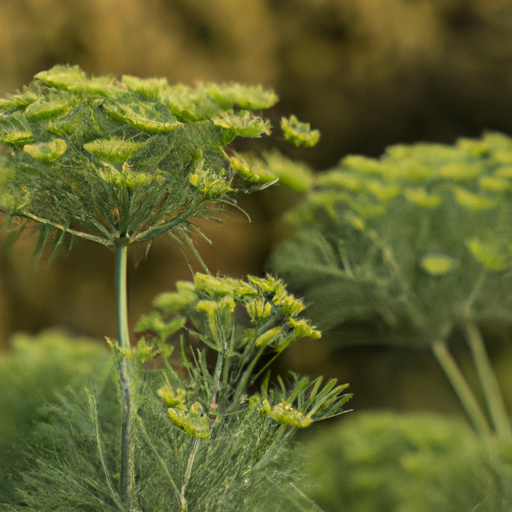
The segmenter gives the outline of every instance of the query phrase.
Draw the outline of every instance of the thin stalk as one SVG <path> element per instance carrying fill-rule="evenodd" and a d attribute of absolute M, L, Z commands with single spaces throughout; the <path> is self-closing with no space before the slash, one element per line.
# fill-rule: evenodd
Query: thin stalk
<path fill-rule="evenodd" d="M 435 342 L 432 346 L 433 351 L 438 361 L 445 373 L 460 401 L 465 411 L 479 435 L 486 437 L 491 436 L 491 431 L 486 418 L 465 377 L 450 353 L 444 341 L 440 340 Z"/>
<path fill-rule="evenodd" d="M 501 392 L 489 359 L 479 328 L 473 320 L 467 319 L 464 325 L 467 341 L 472 353 L 479 379 L 489 411 L 492 422 L 497 435 L 502 439 L 512 440 L 512 433 L 508 416 Z"/>
<path fill-rule="evenodd" d="M 118 367 L 121 392 L 122 406 L 121 447 L 121 460 L 120 475 L 121 495 L 126 509 L 131 510 L 135 485 L 134 464 L 134 447 L 132 442 L 133 424 L 133 403 L 128 359 L 123 351 Z M 118 327 L 118 343 L 121 349 L 129 349 L 130 345 L 128 321 L 127 294 L 127 244 L 118 244 L 116 248 L 116 280 Z"/>
<path fill-rule="evenodd" d="M 164 473 L 177 496 L 181 501 L 181 494 L 165 462 L 152 442 L 142 420 L 139 415 L 134 418 L 136 419 L 141 432 L 148 446 L 157 460 L 161 466 Z"/>
<path fill-rule="evenodd" d="M 98 453 L 108 487 L 112 498 L 121 512 L 128 512 L 121 501 L 119 495 L 112 482 L 103 453 L 98 420 L 98 414 L 96 401 L 94 396 L 87 391 L 89 402 L 89 406 L 92 418 L 93 418 L 95 430 L 95 435 Z"/>
<path fill-rule="evenodd" d="M 245 371 L 240 379 L 233 396 L 232 403 L 236 406 L 238 405 L 241 397 L 249 382 L 253 370 L 262 355 L 264 351 L 265 347 L 264 346 L 259 349 L 257 355 L 253 359 Z"/>
<path fill-rule="evenodd" d="M 187 501 L 185 495 L 186 489 L 191 476 L 193 464 L 200 444 L 200 438 L 196 438 L 194 442 L 193 448 L 188 460 L 180 495 L 180 499 L 181 505 L 180 512 L 188 512 L 188 508 Z"/>
<path fill-rule="evenodd" d="M 66 227 L 59 223 L 54 222 L 50 220 L 31 214 L 27 212 L 20 212 L 16 214 L 19 216 L 45 225 L 54 227 L 58 229 L 66 232 L 70 234 L 78 236 L 85 239 L 97 242 L 108 247 L 112 247 L 112 243 L 110 240 L 110 235 L 106 230 L 105 232 L 106 238 L 103 238 Z"/>

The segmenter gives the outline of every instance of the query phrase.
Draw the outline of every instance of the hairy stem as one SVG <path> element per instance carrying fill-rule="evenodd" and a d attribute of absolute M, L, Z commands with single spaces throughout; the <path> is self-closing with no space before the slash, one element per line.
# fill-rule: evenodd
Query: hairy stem
<path fill-rule="evenodd" d="M 460 401 L 465 411 L 477 432 L 482 436 L 487 437 L 491 435 L 491 431 L 486 418 L 465 377 L 450 353 L 444 341 L 440 340 L 432 345 L 433 351 L 438 361 L 445 373 Z"/>
<path fill-rule="evenodd" d="M 118 366 L 122 404 L 121 449 L 121 460 L 120 475 L 121 495 L 126 509 L 130 510 L 132 505 L 134 489 L 134 449 L 132 441 L 133 419 L 133 404 L 128 360 L 124 351 Z M 118 330 L 118 343 L 121 349 L 130 349 L 127 301 L 127 244 L 118 244 L 116 248 L 116 278 L 117 300 Z"/>
<path fill-rule="evenodd" d="M 467 341 L 472 353 L 479 379 L 489 411 L 492 422 L 497 435 L 502 439 L 512 440 L 512 433 L 508 416 L 504 402 L 482 338 L 479 328 L 473 320 L 467 319 L 464 325 Z"/>

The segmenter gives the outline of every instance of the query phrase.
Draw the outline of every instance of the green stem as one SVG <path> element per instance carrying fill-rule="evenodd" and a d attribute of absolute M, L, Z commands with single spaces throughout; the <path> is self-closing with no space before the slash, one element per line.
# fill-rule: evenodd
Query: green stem
<path fill-rule="evenodd" d="M 250 379 L 253 370 L 264 351 L 265 347 L 260 347 L 260 348 L 257 354 L 252 360 L 240 379 L 233 396 L 232 403 L 235 407 L 239 404 L 241 397 L 243 393 L 246 389 Z"/>
<path fill-rule="evenodd" d="M 465 377 L 450 353 L 445 342 L 439 339 L 432 346 L 433 352 L 445 373 L 474 427 L 481 436 L 486 437 L 491 436 L 491 431 L 486 418 Z"/>
<path fill-rule="evenodd" d="M 180 500 L 180 512 L 188 512 L 188 508 L 187 501 L 185 495 L 186 489 L 191 476 L 193 464 L 200 444 L 200 438 L 196 438 L 194 442 L 193 448 L 188 460 L 183 483 L 181 491 Z"/>
<path fill-rule="evenodd" d="M 134 470 L 134 448 L 132 442 L 133 420 L 133 404 L 128 360 L 124 351 L 118 366 L 122 404 L 121 445 L 121 460 L 120 475 L 121 495 L 126 509 L 131 510 L 135 483 Z M 118 330 L 118 343 L 121 349 L 126 350 L 130 348 L 127 301 L 127 243 L 116 245 L 116 278 L 117 300 Z"/>
<path fill-rule="evenodd" d="M 471 319 L 467 319 L 464 324 L 467 340 L 473 356 L 479 379 L 489 411 L 490 416 L 495 429 L 496 433 L 501 439 L 512 440 L 512 433 L 508 416 L 504 402 L 493 370 L 479 329 L 475 322 Z"/>

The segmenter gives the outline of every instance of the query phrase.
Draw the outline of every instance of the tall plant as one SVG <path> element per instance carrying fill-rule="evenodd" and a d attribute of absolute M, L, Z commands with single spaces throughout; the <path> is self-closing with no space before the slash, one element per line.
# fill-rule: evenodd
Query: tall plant
<path fill-rule="evenodd" d="M 401 145 L 390 147 L 380 159 L 351 156 L 345 157 L 335 169 L 316 175 L 304 168 L 301 175 L 290 173 L 290 164 L 277 157 L 270 158 L 270 166 L 282 179 L 305 194 L 304 200 L 288 217 L 300 227 L 295 237 L 278 248 L 272 258 L 272 268 L 311 303 L 311 315 L 323 328 L 338 329 L 348 321 L 379 325 L 380 334 L 368 337 L 372 343 L 395 343 L 430 347 L 451 382 L 476 430 L 486 438 L 492 434 L 508 442 L 512 437 L 508 414 L 485 347 L 480 327 L 483 322 L 503 322 L 509 325 L 512 320 L 512 225 L 510 221 L 512 212 L 512 139 L 499 133 L 489 133 L 479 140 L 461 139 L 453 146 L 434 144 Z M 457 330 L 465 334 L 472 355 L 488 410 L 483 410 L 467 380 L 451 353 L 448 343 L 451 334 Z M 350 336 L 345 336 L 341 342 L 352 343 Z"/>
<path fill-rule="evenodd" d="M 307 321 L 296 318 L 302 309 L 300 302 L 285 293 L 282 283 L 269 279 L 245 284 L 219 280 L 220 284 L 196 290 L 184 284 L 185 291 L 163 309 L 167 313 L 193 308 L 167 324 L 164 320 L 142 324 L 155 335 L 156 344 L 141 339 L 136 349 L 131 347 L 127 311 L 127 250 L 134 243 L 149 243 L 164 232 L 187 243 L 201 261 L 189 236 L 198 230 L 191 221 L 194 216 L 215 219 L 224 205 L 235 205 L 234 192 L 262 188 L 277 180 L 273 175 L 235 153 L 228 145 L 237 137 L 259 137 L 270 132 L 270 123 L 254 112 L 272 106 L 278 99 L 272 91 L 259 87 L 207 84 L 192 88 L 183 85 L 171 86 L 163 79 L 147 79 L 125 76 L 119 81 L 111 77 L 90 78 L 77 67 L 59 66 L 37 75 L 30 86 L 0 102 L 0 140 L 10 151 L 2 163 L 2 208 L 9 221 L 21 220 L 18 231 L 33 221 L 40 228 L 36 254 L 49 242 L 54 243 L 51 262 L 65 242 L 78 236 L 111 247 L 116 253 L 118 339 L 110 343 L 117 353 L 117 372 L 120 385 L 120 453 L 114 452 L 118 430 L 110 422 L 103 426 L 101 401 L 95 393 L 65 398 L 61 408 L 54 412 L 62 442 L 61 467 L 48 468 L 48 459 L 37 453 L 38 469 L 26 476 L 22 501 L 36 508 L 43 503 L 52 510 L 68 510 L 73 500 L 84 500 L 96 509 L 137 510 L 170 496 L 180 511 L 190 510 L 186 493 L 201 439 L 210 438 L 217 425 L 229 447 L 228 430 L 253 422 L 262 414 L 290 430 L 309 425 L 311 421 L 339 413 L 347 397 L 333 381 L 320 391 L 320 381 L 295 380 L 290 393 L 282 382 L 280 391 L 268 391 L 268 377 L 260 393 L 248 399 L 255 377 L 260 374 L 257 364 L 263 353 L 282 351 L 295 337 L 319 334 Z M 155 441 L 162 416 L 151 392 L 146 390 L 144 363 L 157 357 L 167 361 L 171 351 L 164 341 L 185 325 L 187 316 L 206 312 L 208 320 L 194 335 L 219 355 L 214 374 L 210 376 L 205 351 L 182 352 L 188 385 L 170 365 L 161 373 L 170 384 L 158 388 L 173 424 L 182 430 L 170 434 L 163 422 L 162 439 Z M 312 135 L 309 126 L 293 118 L 283 121 L 284 137 L 299 145 Z M 164 491 L 147 492 L 154 484 L 149 463 L 140 450 L 144 443 L 171 489 L 167 495 Z M 194 439 L 183 475 L 179 463 L 183 450 L 176 444 L 182 432 Z M 76 443 L 68 426 L 73 425 L 92 442 L 95 463 L 88 461 L 87 442 Z M 234 315 L 242 302 L 253 325 L 241 332 Z M 279 427 L 266 427 L 268 447 L 284 437 Z M 211 499 L 203 488 L 195 498 L 197 507 Z M 208 501 L 210 509 L 228 510 L 225 501 Z M 256 457 L 245 469 L 257 464 L 258 441 L 247 448 Z M 74 498 L 67 487 L 71 473 L 76 482 Z M 107 393 L 107 400 L 115 417 L 116 399 Z M 32 492 L 44 482 L 46 491 Z M 41 446 L 49 433 L 43 428 Z M 244 418 L 239 425 L 229 417 Z M 209 296 L 194 304 L 203 292 Z M 230 289 L 220 292 L 218 286 Z"/>

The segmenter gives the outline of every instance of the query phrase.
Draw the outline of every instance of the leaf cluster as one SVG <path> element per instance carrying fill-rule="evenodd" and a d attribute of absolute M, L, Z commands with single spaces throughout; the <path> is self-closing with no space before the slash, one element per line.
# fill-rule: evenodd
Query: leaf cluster
<path fill-rule="evenodd" d="M 270 132 L 270 123 L 253 112 L 272 106 L 278 99 L 273 92 L 261 87 L 247 87 L 237 84 L 203 84 L 196 87 L 169 85 L 165 79 L 141 79 L 130 75 L 117 80 L 112 77 L 88 77 L 79 67 L 58 66 L 40 73 L 27 88 L 0 101 L 0 142 L 9 149 L 9 156 L 2 161 L 2 178 L 9 191 L 2 194 L 2 207 L 9 215 L 40 222 L 41 244 L 52 237 L 59 247 L 69 234 L 87 238 L 109 246 L 147 241 L 178 226 L 187 226 L 187 219 L 194 216 L 207 216 L 227 202 L 232 203 L 231 195 L 238 187 L 233 180 L 237 171 L 226 148 L 236 137 L 259 137 Z M 255 189 L 263 182 L 247 168 L 242 179 Z"/>
<path fill-rule="evenodd" d="M 336 168 L 317 175 L 303 171 L 296 179 L 298 190 L 306 190 L 305 199 L 288 217 L 300 228 L 295 237 L 276 250 L 270 266 L 288 282 L 291 288 L 312 303 L 311 315 L 324 328 L 333 328 L 347 321 L 372 319 L 422 343 L 445 339 L 455 326 L 466 319 L 501 321 L 511 321 L 512 297 L 510 293 L 512 254 L 511 194 L 512 190 L 512 139 L 499 133 L 489 133 L 479 140 L 460 139 L 455 145 L 423 144 L 390 147 L 380 160 L 353 155 L 344 158 Z M 283 169 L 285 177 L 290 174 L 284 164 L 269 159 L 269 166 L 278 176 Z"/>
<path fill-rule="evenodd" d="M 203 442 L 197 453 L 193 471 L 186 487 L 186 501 L 182 500 L 181 490 L 190 454 L 194 448 L 195 438 L 176 428 L 169 420 L 161 401 L 149 386 L 138 390 L 141 405 L 133 435 L 136 442 L 134 462 L 136 467 L 136 503 L 133 510 L 206 511 L 221 511 L 302 510 L 294 505 L 294 494 L 301 498 L 289 483 L 296 470 L 289 462 L 290 455 L 275 424 L 254 406 L 227 418 L 220 424 L 210 439 Z M 9 510 L 66 511 L 70 510 L 109 511 L 126 511 L 119 497 L 119 458 L 121 406 L 116 379 L 107 379 L 86 390 L 61 392 L 59 403 L 44 409 L 51 421 L 40 425 L 32 440 L 31 462 L 19 491 L 19 507 L 13 506 Z"/>

